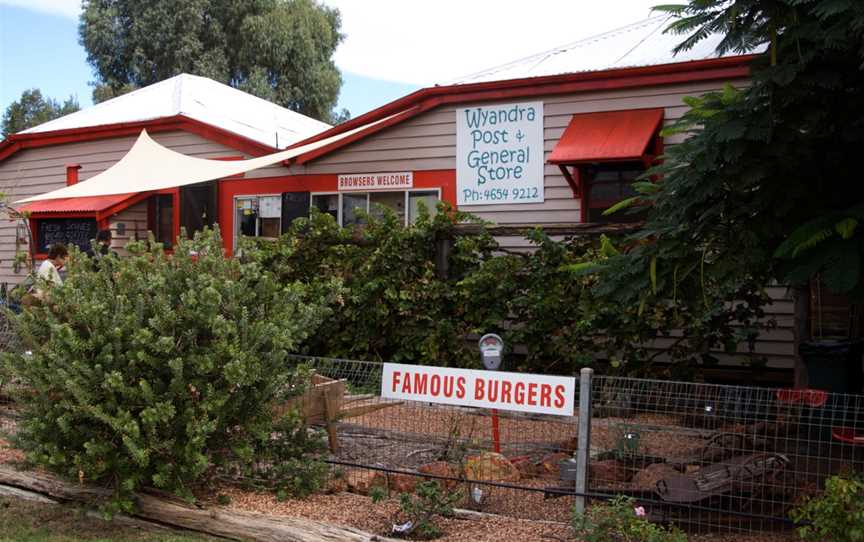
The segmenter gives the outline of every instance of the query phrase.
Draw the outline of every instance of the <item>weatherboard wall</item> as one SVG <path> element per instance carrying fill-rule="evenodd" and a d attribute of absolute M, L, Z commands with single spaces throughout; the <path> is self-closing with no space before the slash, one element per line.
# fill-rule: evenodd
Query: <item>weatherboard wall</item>
<path fill-rule="evenodd" d="M 456 110 L 461 104 L 436 108 L 300 166 L 292 166 L 292 172 L 299 174 L 342 174 L 456 169 Z M 544 96 L 467 105 L 540 101 L 544 102 L 544 150 L 547 158 L 557 143 L 574 114 L 605 111 L 652 108 L 664 108 L 666 124 L 680 117 L 687 109 L 682 100 L 687 97 L 722 88 L 722 82 L 714 81 L 606 91 L 594 91 L 552 96 Z M 544 168 L 545 202 L 532 204 L 507 204 L 460 207 L 487 220 L 503 224 L 564 223 L 580 221 L 580 200 L 576 198 L 557 166 L 546 164 Z M 680 142 L 680 135 L 664 139 L 666 146 Z M 744 79 L 731 82 L 739 86 L 747 85 Z"/>
<path fill-rule="evenodd" d="M 456 110 L 461 104 L 436 108 L 300 166 L 292 166 L 292 172 L 298 174 L 340 174 L 455 169 L 456 151 Z M 544 105 L 544 150 L 547 158 L 557 143 L 574 114 L 634 109 L 663 108 L 666 126 L 681 117 L 687 109 L 682 98 L 722 88 L 723 82 L 714 81 L 606 91 L 595 91 L 570 94 L 505 100 L 497 103 L 542 101 Z M 576 198 L 557 166 L 546 164 L 544 172 L 545 202 L 538 204 L 463 206 L 459 208 L 471 212 L 482 218 L 500 224 L 574 223 L 580 221 L 580 200 Z M 766 363 L 766 367 L 776 369 L 792 369 L 796 356 L 795 321 L 795 303 L 792 290 L 777 285 L 767 290 L 774 302 L 765 309 L 768 317 L 776 322 L 776 327 L 761 334 L 752 356 L 742 343 L 736 356 L 715 352 L 725 366 L 744 366 L 754 361 Z M 530 250 L 530 243 L 524 238 L 509 237 L 498 239 L 509 250 Z M 651 346 L 658 349 L 669 347 L 677 338 L 673 337 L 657 339 Z M 663 139 L 666 147 L 682 142 L 684 136 L 676 135 Z M 743 87 L 748 83 L 746 79 L 730 81 L 735 86 Z M 495 102 L 469 105 L 487 105 Z"/>
<path fill-rule="evenodd" d="M 79 180 L 83 181 L 107 169 L 121 159 L 132 146 L 136 137 L 130 136 L 25 149 L 18 151 L 0 163 L 0 190 L 9 202 L 48 192 L 66 186 L 66 164 L 75 163 L 80 165 Z M 213 158 L 243 155 L 237 150 L 194 134 L 182 131 L 152 133 L 153 139 L 164 146 L 187 155 L 205 158 Z M 0 223 L 0 282 L 19 283 L 26 275 L 26 270 L 15 273 L 12 266 L 16 252 L 15 241 L 16 222 L 3 219 Z M 112 217 L 111 224 L 128 219 L 127 229 L 137 227 L 140 232 L 142 219 L 146 229 L 146 207 L 139 204 L 117 217 Z M 26 245 L 20 248 L 26 250 Z"/>

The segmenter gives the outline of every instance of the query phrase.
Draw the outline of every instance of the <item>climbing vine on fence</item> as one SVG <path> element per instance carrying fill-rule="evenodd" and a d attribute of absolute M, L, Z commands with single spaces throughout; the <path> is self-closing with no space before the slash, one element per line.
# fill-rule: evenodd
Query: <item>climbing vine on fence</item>
<path fill-rule="evenodd" d="M 366 217 L 363 228 L 340 228 L 330 215 L 314 212 L 310 218 L 295 221 L 290 231 L 275 242 L 259 242 L 263 250 L 262 264 L 286 282 L 302 281 L 320 290 L 325 281 L 338 277 L 344 288 L 332 306 L 333 314 L 302 346 L 308 353 L 327 356 L 436 365 L 474 367 L 480 364 L 472 338 L 486 332 L 498 332 L 513 348 L 508 359 L 510 369 L 567 374 L 600 360 L 609 370 L 643 375 L 657 359 L 658 350 L 650 348 L 652 340 L 683 326 L 685 333 L 672 338 L 671 356 L 680 368 L 710 359 L 708 348 L 724 345 L 733 351 L 743 331 L 734 325 L 736 314 L 713 289 L 697 299 L 659 304 L 622 303 L 602 287 L 608 262 L 620 253 L 615 240 L 606 237 L 554 240 L 539 230 L 525 231 L 533 251 L 505 252 L 477 219 L 441 203 L 436 213 L 423 213 L 413 225 L 404 226 L 401 219 L 385 211 Z M 445 273 L 440 272 L 442 242 L 450 242 Z M 460 230 L 459 223 L 474 222 L 470 235 Z"/>

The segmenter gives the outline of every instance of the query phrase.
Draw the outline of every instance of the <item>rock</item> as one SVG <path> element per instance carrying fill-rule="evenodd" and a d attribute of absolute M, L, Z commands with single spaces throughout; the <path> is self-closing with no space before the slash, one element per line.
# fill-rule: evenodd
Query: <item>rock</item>
<path fill-rule="evenodd" d="M 520 457 L 510 458 L 511 463 L 515 466 L 520 473 L 520 478 L 530 478 L 542 474 L 543 470 L 542 464 L 540 463 L 530 456 L 518 456 Z"/>
<path fill-rule="evenodd" d="M 456 468 L 446 461 L 437 461 L 422 466 L 417 469 L 420 473 L 443 477 L 458 478 L 459 474 Z M 451 480 L 432 478 L 429 480 L 438 482 L 440 486 L 451 489 L 459 483 L 455 480 Z"/>
<path fill-rule="evenodd" d="M 363 495 L 368 495 L 371 488 L 377 485 L 382 487 L 386 487 L 386 481 L 382 482 L 378 472 L 367 470 L 355 470 L 346 473 L 345 479 L 349 491 Z"/>
<path fill-rule="evenodd" d="M 643 489 L 654 489 L 658 480 L 681 474 L 680 472 L 670 465 L 665 463 L 656 463 L 647 466 L 636 473 L 633 477 L 631 481 L 634 488 Z"/>
<path fill-rule="evenodd" d="M 560 476 L 560 462 L 571 457 L 568 453 L 552 453 L 542 458 L 541 463 L 543 473 L 548 476 L 559 478 Z"/>
<path fill-rule="evenodd" d="M 598 461 L 591 461 L 589 464 L 589 476 L 593 483 L 626 482 L 628 479 L 628 473 L 626 468 L 615 459 Z"/>
<path fill-rule="evenodd" d="M 385 478 L 385 488 L 387 483 L 389 480 L 389 489 L 391 493 L 414 493 L 419 482 L 421 481 L 419 477 L 406 474 L 395 474 L 395 473 L 387 475 L 383 473 L 380 473 L 383 478 Z"/>
<path fill-rule="evenodd" d="M 519 480 L 521 476 L 519 471 L 507 458 L 500 454 L 491 452 L 485 452 L 478 455 L 466 457 L 465 470 L 466 477 L 472 480 L 483 481 L 495 481 L 514 482 Z"/>
<path fill-rule="evenodd" d="M 349 485 L 348 481 L 345 476 L 341 476 L 337 477 L 332 477 L 328 480 L 325 488 L 325 492 L 334 494 L 337 493 L 341 493 L 349 490 Z"/>
<path fill-rule="evenodd" d="M 576 451 L 578 446 L 578 439 L 575 437 L 569 439 L 555 443 L 553 447 L 561 452 L 565 452 L 569 455 Z"/>

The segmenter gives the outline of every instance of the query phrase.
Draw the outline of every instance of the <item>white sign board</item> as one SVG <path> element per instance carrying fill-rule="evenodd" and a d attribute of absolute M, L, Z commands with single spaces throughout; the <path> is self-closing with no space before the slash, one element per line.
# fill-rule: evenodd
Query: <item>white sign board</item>
<path fill-rule="evenodd" d="M 567 416 L 573 416 L 575 391 L 575 378 L 540 375 L 384 363 L 381 395 L 385 398 L 466 406 Z"/>
<path fill-rule="evenodd" d="M 259 199 L 259 217 L 264 218 L 280 218 L 282 215 L 282 200 L 281 196 L 261 196 Z"/>
<path fill-rule="evenodd" d="M 480 205 L 538 203 L 544 201 L 543 102 L 527 102 L 463 108 L 456 109 L 457 121 L 457 205 Z"/>
<path fill-rule="evenodd" d="M 401 172 L 397 173 L 385 173 L 338 175 L 338 191 L 356 191 L 385 190 L 413 188 L 413 172 Z"/>

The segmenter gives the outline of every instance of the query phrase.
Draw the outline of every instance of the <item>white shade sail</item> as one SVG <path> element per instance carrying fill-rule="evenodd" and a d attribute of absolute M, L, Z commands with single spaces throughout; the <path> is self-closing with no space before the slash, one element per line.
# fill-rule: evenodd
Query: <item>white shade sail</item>
<path fill-rule="evenodd" d="M 232 176 L 278 163 L 335 142 L 387 119 L 386 118 L 316 142 L 264 156 L 242 161 L 220 161 L 187 156 L 169 149 L 156 142 L 143 130 L 133 146 L 123 158 L 108 169 L 82 182 L 40 195 L 16 201 L 15 204 L 54 199 L 113 195 L 145 192 L 194 184 Z"/>

